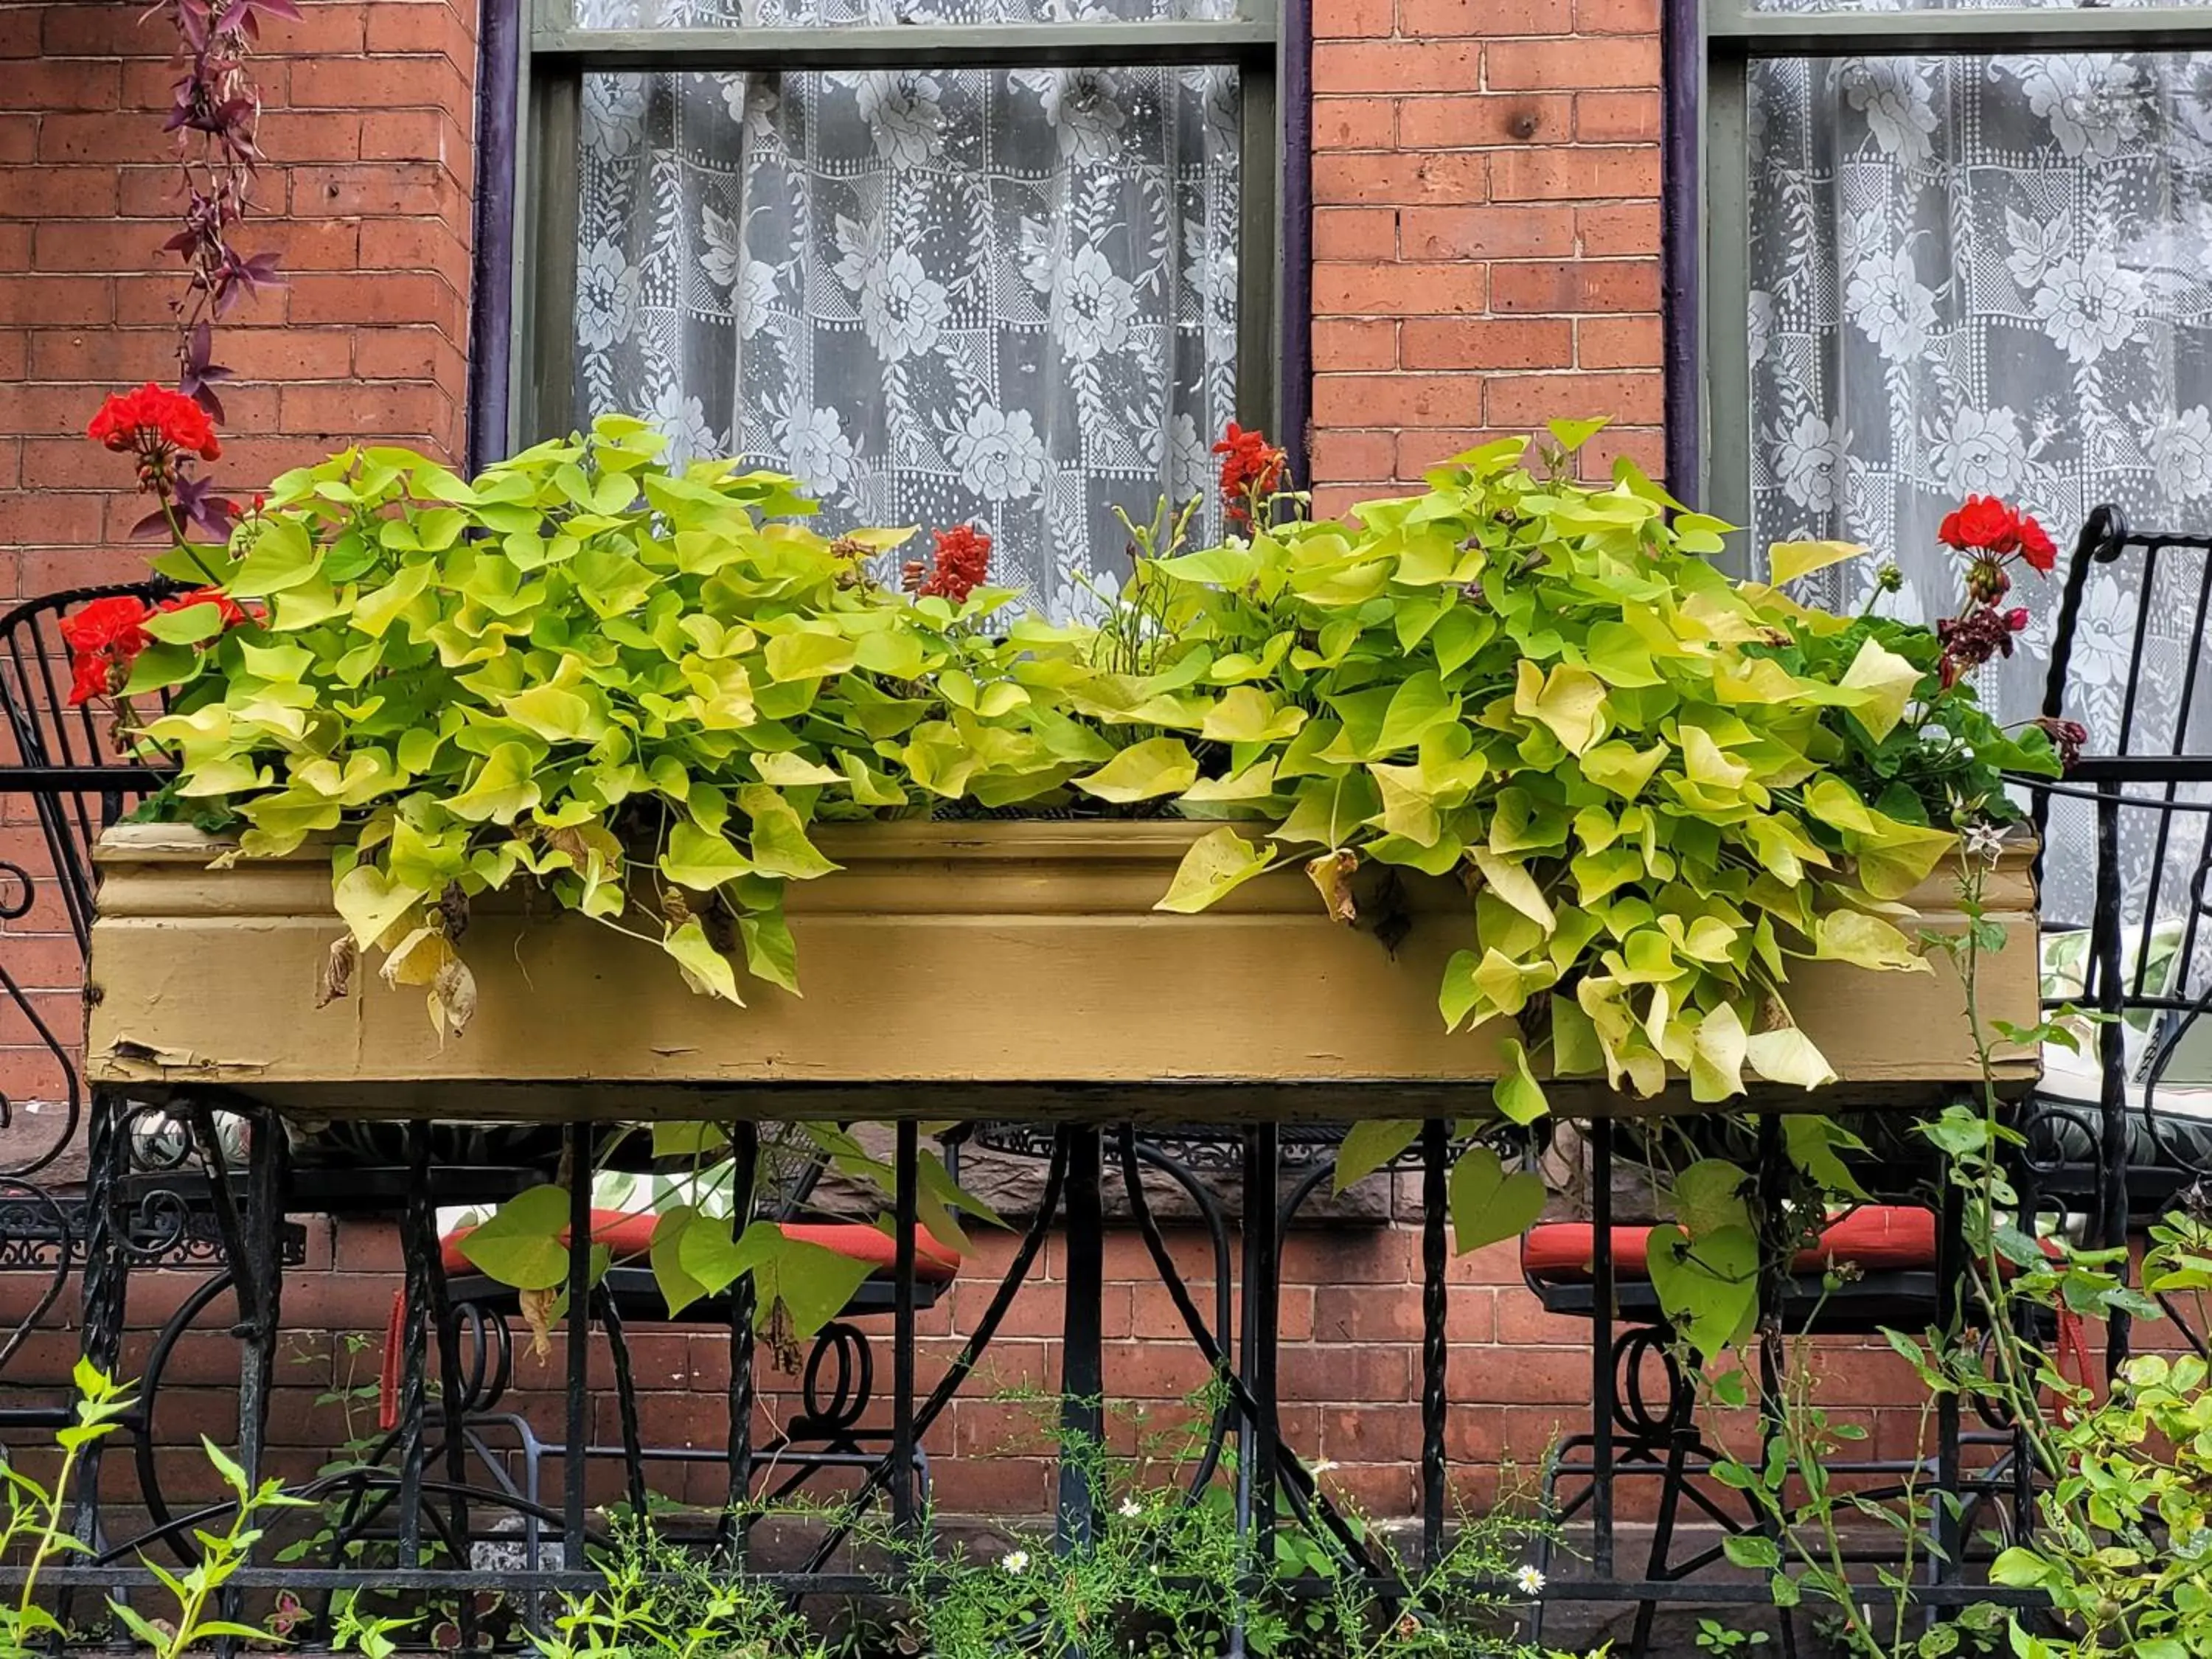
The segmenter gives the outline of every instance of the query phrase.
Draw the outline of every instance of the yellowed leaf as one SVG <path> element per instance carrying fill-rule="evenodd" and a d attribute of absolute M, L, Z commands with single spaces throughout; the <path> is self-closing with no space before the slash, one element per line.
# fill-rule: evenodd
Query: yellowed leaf
<path fill-rule="evenodd" d="M 1836 540 L 1776 542 L 1770 546 L 1770 581 L 1778 588 L 1805 575 L 1839 563 L 1867 551 L 1863 544 Z"/>
<path fill-rule="evenodd" d="M 1563 663 L 1555 664 L 1546 676 L 1524 657 L 1518 666 L 1514 708 L 1516 714 L 1540 721 L 1549 728 L 1570 752 L 1580 757 L 1595 740 L 1603 714 L 1607 689 L 1603 681 L 1586 669 Z"/>
<path fill-rule="evenodd" d="M 1844 688 L 1865 693 L 1864 699 L 1848 706 L 1877 743 L 1886 738 L 1900 720 L 1920 677 L 1920 670 L 1875 640 L 1866 640 L 1838 684 Z"/>

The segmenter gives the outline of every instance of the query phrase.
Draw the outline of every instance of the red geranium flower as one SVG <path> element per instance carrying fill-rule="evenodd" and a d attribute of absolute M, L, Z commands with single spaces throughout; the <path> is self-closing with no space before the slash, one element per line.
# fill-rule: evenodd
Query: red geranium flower
<path fill-rule="evenodd" d="M 1249 526 L 1254 503 L 1274 494 L 1280 489 L 1287 458 L 1284 450 L 1269 443 L 1261 431 L 1248 431 L 1231 422 L 1223 440 L 1212 446 L 1212 453 L 1223 457 L 1219 480 L 1225 518 L 1233 525 Z"/>
<path fill-rule="evenodd" d="M 72 654 L 72 684 L 66 702 L 73 708 L 115 690 L 127 674 L 131 664 L 151 641 L 142 626 L 150 613 L 142 599 L 120 594 L 93 601 L 61 623 L 58 632 Z"/>
<path fill-rule="evenodd" d="M 945 597 L 957 605 L 963 603 L 974 589 L 982 584 L 988 577 L 992 544 L 992 537 L 969 525 L 934 532 L 935 550 L 932 568 L 915 589 L 922 597 Z M 915 565 L 908 566 L 910 586 Z"/>
<path fill-rule="evenodd" d="M 1937 538 L 1944 544 L 1960 550 L 1982 551 L 2004 556 L 2019 548 L 2020 520 L 2013 509 L 1999 499 L 1970 495 L 1961 507 L 1942 520 Z"/>
<path fill-rule="evenodd" d="M 2051 537 L 2033 516 L 2022 513 L 2018 519 L 2017 543 L 2020 553 L 2028 565 L 2041 574 L 2047 574 L 2054 568 L 2057 559 L 2057 548 Z"/>
<path fill-rule="evenodd" d="M 59 632 L 65 644 L 77 651 L 114 651 L 134 656 L 149 642 L 142 625 L 151 612 L 142 600 L 131 595 L 118 595 L 93 600 L 59 624 Z"/>
<path fill-rule="evenodd" d="M 66 701 L 69 707 L 79 707 L 96 697 L 107 695 L 113 688 L 112 682 L 112 671 L 118 665 L 114 659 L 100 653 L 85 653 L 72 657 L 72 683 Z"/>
<path fill-rule="evenodd" d="M 115 452 L 135 452 L 150 459 L 173 451 L 192 454 L 210 462 L 220 456 L 220 445 L 209 415 L 191 398 L 149 381 L 133 392 L 109 396 L 88 427 L 88 436 Z"/>

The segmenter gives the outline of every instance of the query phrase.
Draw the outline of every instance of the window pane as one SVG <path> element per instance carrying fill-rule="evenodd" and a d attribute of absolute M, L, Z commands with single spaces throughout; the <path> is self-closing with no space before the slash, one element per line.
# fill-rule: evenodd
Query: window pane
<path fill-rule="evenodd" d="M 581 27 L 613 28 L 967 24 L 982 25 L 1229 19 L 1237 15 L 1236 0 L 1085 0 L 1080 6 L 1066 0 L 573 0 L 574 15 Z"/>
<path fill-rule="evenodd" d="M 1126 568 L 1127 536 L 1114 509 L 1147 522 L 1159 498 L 1205 493 L 1211 441 L 1235 414 L 1239 97 L 1231 68 L 592 76 L 585 78 L 575 390 L 580 411 L 633 410 L 662 424 L 683 453 L 732 453 L 795 475 L 824 501 L 823 526 L 977 524 L 995 538 L 994 574 L 1065 616 Z"/>
<path fill-rule="evenodd" d="M 2106 9 L 2124 7 L 2175 4 L 2177 0 L 1748 0 L 1748 10 L 1765 12 L 1818 13 L 1825 12 L 1970 10 L 2033 6 L 2064 9 L 2090 8 Z"/>
<path fill-rule="evenodd" d="M 1863 542 L 1877 553 L 1814 577 L 1826 604 L 1855 611 L 1869 599 L 1879 559 L 1894 558 L 1908 579 L 1891 612 L 1924 621 L 1956 611 L 1960 568 L 1935 541 L 1940 519 L 1967 493 L 1998 494 L 2032 509 L 2067 548 L 2092 506 L 2112 501 L 2141 528 L 2212 528 L 2212 56 L 2106 55 L 1985 58 L 1784 60 L 1751 67 L 1749 264 L 1754 547 L 1804 534 Z M 2135 601 L 2101 568 L 2091 589 L 2075 669 L 2092 684 L 2086 717 L 2108 743 L 2118 713 Z M 2021 570 L 2012 596 L 2033 618 L 2014 656 L 1995 665 L 1984 691 L 2012 720 L 2039 711 L 2058 586 Z M 2153 641 L 2150 672 L 2174 686 L 2200 645 L 2186 636 L 2191 600 L 2155 607 L 2168 637 Z"/>

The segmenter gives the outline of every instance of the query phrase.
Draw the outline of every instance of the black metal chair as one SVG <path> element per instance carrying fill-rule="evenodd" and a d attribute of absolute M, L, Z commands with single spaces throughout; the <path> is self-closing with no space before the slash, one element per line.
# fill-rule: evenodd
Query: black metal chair
<path fill-rule="evenodd" d="M 1541 1482 L 1547 1516 L 1560 1526 L 1587 1516 L 1596 1530 L 1596 1577 L 1613 1578 L 1612 1541 L 1621 1480 L 1656 1482 L 1655 1516 L 1641 1578 L 1653 1586 L 1682 1583 L 1723 1564 L 1729 1537 L 1764 1529 L 1757 1509 L 1710 1483 L 1712 1469 L 1728 1458 L 1706 1438 L 1696 1416 L 1697 1389 L 1675 1355 L 1675 1334 L 1646 1263 L 1652 1223 L 1613 1223 L 1615 1146 L 1644 1126 L 1603 1123 L 1589 1132 L 1591 1220 L 1541 1223 L 1522 1239 L 1523 1281 L 1549 1314 L 1592 1321 L 1592 1426 L 1558 1442 L 1547 1456 Z M 1885 1329 L 1948 1326 L 1959 1306 L 1960 1218 L 1942 1198 L 1941 1170 L 1924 1147 L 1883 1132 L 1885 1120 L 1867 1120 L 1868 1152 L 1848 1160 L 1877 1202 L 1839 1218 L 1791 1260 L 1763 1235 L 1758 1281 L 1761 1322 L 1775 1343 L 1803 1336 L 1866 1337 Z M 1931 1579 L 1954 1571 L 1984 1506 L 2014 1497 L 2008 1469 L 2016 1437 L 2000 1425 L 1971 1429 L 1950 1409 L 1939 1415 L 1936 1448 L 1916 1455 L 1864 1457 L 1828 1466 L 1831 1473 L 1892 1484 L 1869 1486 L 1859 1495 L 1871 1502 L 1902 1496 L 1905 1483 L 1942 1485 L 1959 1497 L 1959 1508 L 1937 1515 L 1947 1559 L 1929 1558 L 1923 1570 Z M 1654 1131 L 1693 1142 L 1686 1156 L 1724 1157 L 1761 1172 L 1760 1191 L 1787 1190 L 1773 1119 L 1750 1127 L 1729 1119 L 1693 1120 Z M 1638 1656 L 1650 1650 L 1658 1602 L 1638 1598 L 1628 1651 Z M 1892 1547 L 1852 1548 L 1848 1559 L 1871 1563 L 1894 1559 Z M 1710 1540 L 1682 1545 L 1685 1522 L 1711 1528 Z M 1972 1447 L 1989 1452 L 1988 1466 L 1967 1471 L 1962 1453 Z M 1784 1653 L 1796 1651 L 1795 1625 L 1784 1615 Z M 1771 1401 L 1778 1373 L 1766 1376 L 1762 1391 Z M 1549 1568 L 1548 1541 L 1539 1565 Z"/>
<path fill-rule="evenodd" d="M 2090 513 L 2068 563 L 2043 702 L 2045 718 L 2078 720 L 2089 731 L 2085 752 L 2063 783 L 2034 787 L 2031 815 L 2045 843 L 2045 866 L 2091 871 L 2089 886 L 2069 881 L 2045 907 L 2045 936 L 2069 928 L 2078 935 L 2081 971 L 2045 985 L 2047 1006 L 2077 1003 L 2105 1017 L 2084 1038 L 2081 1055 L 2047 1048 L 2045 1077 L 2022 1112 L 2024 1179 L 2035 1205 L 2105 1247 L 2122 1246 L 2212 1175 L 2212 1025 L 2197 1024 L 2212 999 L 2212 938 L 2207 938 L 2207 879 L 2212 878 L 2212 699 L 2206 695 L 2206 624 L 2212 617 L 2212 535 L 2131 530 L 2119 508 L 2106 504 Z M 2108 1328 L 2108 1366 L 2127 1352 L 2127 1322 L 2119 1318 Z"/>

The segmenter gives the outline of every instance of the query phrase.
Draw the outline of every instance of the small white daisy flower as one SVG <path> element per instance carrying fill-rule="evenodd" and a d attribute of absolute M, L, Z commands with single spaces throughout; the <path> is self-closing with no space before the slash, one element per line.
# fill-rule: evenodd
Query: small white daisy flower
<path fill-rule="evenodd" d="M 1118 1513 L 1122 1518 L 1135 1518 L 1141 1516 L 1143 1512 L 1142 1507 L 1133 1497 L 1125 1497 L 1119 1507 Z"/>
<path fill-rule="evenodd" d="M 1542 1593 L 1547 1582 L 1544 1574 L 1534 1565 L 1522 1565 L 1516 1573 L 1514 1581 L 1517 1589 L 1525 1595 L 1534 1596 Z"/>
<path fill-rule="evenodd" d="M 1017 1574 L 1024 1573 L 1030 1564 L 1030 1557 L 1027 1552 L 1017 1549 L 1009 1553 L 1001 1559 L 1001 1565 L 1006 1571 Z"/>

